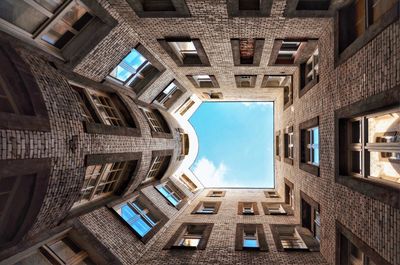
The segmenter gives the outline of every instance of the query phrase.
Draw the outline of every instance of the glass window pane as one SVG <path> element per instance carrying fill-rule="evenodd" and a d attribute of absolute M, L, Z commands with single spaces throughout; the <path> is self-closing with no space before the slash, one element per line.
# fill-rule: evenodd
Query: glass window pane
<path fill-rule="evenodd" d="M 88 11 L 81 5 L 80 5 L 76 2 L 64 15 L 62 18 L 68 25 L 72 26 Z"/>
<path fill-rule="evenodd" d="M 389 143 L 400 142 L 400 112 L 394 112 L 390 113 L 381 115 L 374 117 L 368 118 L 368 137 L 369 135 L 368 143 Z"/>
<path fill-rule="evenodd" d="M 138 69 L 141 65 L 147 61 L 139 52 L 134 49 L 133 49 L 122 61 L 109 75 L 123 82 L 127 81 L 127 80 L 132 74 L 136 73 Z"/>
<path fill-rule="evenodd" d="M 243 247 L 247 247 L 254 248 L 258 247 L 258 241 L 255 239 L 244 239 L 243 246 Z"/>
<path fill-rule="evenodd" d="M 189 238 L 186 238 L 182 239 L 182 240 L 180 244 L 181 246 L 190 247 L 197 247 L 200 241 L 200 239 Z"/>
<path fill-rule="evenodd" d="M 370 176 L 376 178 L 397 183 L 400 183 L 400 152 L 370 152 Z"/>
<path fill-rule="evenodd" d="M 17 26 L 31 34 L 41 25 L 48 19 L 46 16 L 35 9 L 22 0 L 2 0 L 0 3 L 0 17 L 8 22 L 13 24 Z"/>
<path fill-rule="evenodd" d="M 56 44 L 61 38 L 69 32 L 69 28 L 66 24 L 61 22 L 58 22 L 56 23 L 40 38 L 44 41 L 54 46 L 60 46 Z M 70 32 L 72 35 L 66 42 L 68 42 L 73 36 L 74 35 Z M 61 48 L 63 47 L 58 47 Z"/>

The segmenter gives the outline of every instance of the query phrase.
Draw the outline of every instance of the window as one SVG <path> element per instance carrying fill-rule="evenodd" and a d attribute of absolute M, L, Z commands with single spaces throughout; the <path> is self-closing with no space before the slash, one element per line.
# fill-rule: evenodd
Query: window
<path fill-rule="evenodd" d="M 21 240 L 31 228 L 38 215 L 43 203 L 48 187 L 50 177 L 51 163 L 51 159 L 24 159 L 12 160 L 0 160 L 0 185 L 1 189 L 0 202 L 1 203 L 0 218 L 0 248 L 5 249 L 19 243 Z"/>
<path fill-rule="evenodd" d="M 160 92 L 154 100 L 163 106 L 168 109 L 187 91 L 175 80 L 174 80 L 162 91 Z"/>
<path fill-rule="evenodd" d="M 194 102 L 191 98 L 189 98 L 180 106 L 182 107 L 178 108 L 179 114 L 182 116 L 184 116 L 187 111 L 195 104 L 195 100 Z"/>
<path fill-rule="evenodd" d="M 208 75 L 203 74 L 199 75 L 187 75 L 187 77 L 194 87 L 199 88 L 219 88 L 219 85 L 217 80 L 214 75 Z"/>
<path fill-rule="evenodd" d="M 218 213 L 219 207 L 220 209 L 221 202 L 203 201 L 201 202 L 199 202 L 192 212 L 192 214 L 214 214 Z"/>
<path fill-rule="evenodd" d="M 379 265 L 390 265 L 391 263 L 386 260 L 360 239 L 344 226 L 340 222 L 336 221 L 336 239 L 337 245 L 336 254 L 336 264 L 341 265 Z"/>
<path fill-rule="evenodd" d="M 337 19 L 337 36 L 336 55 L 337 55 L 340 63 L 345 61 L 375 37 L 389 25 L 399 19 L 399 8 L 400 4 L 398 0 L 354 0 L 347 5 L 339 9 Z"/>
<path fill-rule="evenodd" d="M 365 195 L 390 205 L 399 209 L 400 157 L 399 139 L 400 131 L 398 124 L 400 119 L 399 100 L 400 96 L 398 86 L 383 92 L 372 96 L 367 99 L 359 101 L 335 111 L 336 123 L 339 129 L 336 138 L 336 151 L 338 154 L 336 166 L 338 174 L 335 177 L 335 181 Z"/>
<path fill-rule="evenodd" d="M 151 165 L 149 170 L 144 181 L 151 181 L 157 179 L 161 179 L 165 173 L 168 168 L 170 161 L 171 157 L 169 154 L 168 156 L 164 155 L 156 155 L 157 151 L 153 151 L 153 153 Z"/>
<path fill-rule="evenodd" d="M 270 66 L 279 65 L 285 65 L 290 66 L 297 65 L 303 62 L 304 58 L 308 58 L 312 56 L 317 47 L 318 40 L 314 39 L 275 39 L 273 47 L 271 53 L 268 65 Z"/>
<path fill-rule="evenodd" d="M 2 42 L 0 44 L 0 73 L 0 128 L 8 129 L 25 130 L 50 131 L 50 127 L 47 110 L 41 92 L 29 67 L 16 51 L 8 43 Z"/>
<path fill-rule="evenodd" d="M 183 203 L 183 199 L 186 197 L 184 193 L 183 192 L 179 190 L 179 188 L 170 181 L 166 182 L 155 187 L 168 201 L 170 203 L 175 207 L 178 208 L 182 207 Z"/>
<path fill-rule="evenodd" d="M 271 224 L 270 226 L 273 237 L 278 251 L 319 251 L 319 242 L 314 238 L 309 230 L 305 228 L 296 225 L 278 224 Z"/>
<path fill-rule="evenodd" d="M 84 182 L 79 199 L 74 203 L 73 207 L 77 207 L 87 203 L 94 200 L 107 196 L 111 195 L 118 187 L 121 181 L 126 174 L 128 163 L 126 162 L 114 162 L 116 163 L 111 163 L 92 165 L 88 166 L 86 170 Z"/>
<path fill-rule="evenodd" d="M 224 191 L 218 191 L 212 190 L 214 191 L 209 191 L 208 195 L 206 196 L 209 197 L 224 197 L 226 192 Z"/>
<path fill-rule="evenodd" d="M 262 204 L 264 211 L 265 215 L 293 215 L 293 210 L 291 207 L 291 205 L 282 203 L 278 203 L 262 202 Z"/>
<path fill-rule="evenodd" d="M 159 64 L 142 45 L 139 44 L 135 49 L 131 50 L 129 54 L 114 68 L 108 76 L 108 80 L 114 81 L 116 83 L 127 86 L 132 88 L 135 93 L 140 95 L 155 80 L 164 70 L 164 68 L 159 66 Z"/>
<path fill-rule="evenodd" d="M 261 60 L 262 52 L 264 44 L 264 39 L 257 39 L 244 38 L 240 39 L 231 39 L 232 52 L 233 56 L 234 64 L 236 66 L 259 66 Z"/>
<path fill-rule="evenodd" d="M 301 200 L 301 221 L 302 227 L 304 227 L 311 231 L 312 234 L 317 241 L 320 242 L 321 234 L 320 208 L 319 203 L 318 203 L 310 197 L 303 192 L 301 190 L 300 194 Z"/>
<path fill-rule="evenodd" d="M 328 0 L 298 0 L 296 1 L 292 1 L 288 2 L 285 11 L 285 17 L 321 17 L 332 16 L 336 4 L 334 1 Z M 331 3 L 332 2 L 332 6 Z"/>
<path fill-rule="evenodd" d="M 239 223 L 241 224 L 237 224 L 236 229 L 235 250 L 249 250 L 268 251 L 268 248 L 265 236 L 264 229 L 262 224 L 243 224 Z"/>
<path fill-rule="evenodd" d="M 272 1 L 270 0 L 228 0 L 227 2 L 228 14 L 231 17 L 265 17 L 270 16 L 271 9 L 272 5 Z"/>
<path fill-rule="evenodd" d="M 202 94 L 204 99 L 223 99 L 223 94 L 220 92 L 203 92 Z"/>
<path fill-rule="evenodd" d="M 291 126 L 287 128 L 284 135 L 284 161 L 289 164 L 293 165 L 294 155 L 294 137 L 293 126 Z"/>
<path fill-rule="evenodd" d="M 181 153 L 178 159 L 181 160 L 183 160 L 185 156 L 187 156 L 189 152 L 189 138 L 188 134 L 184 133 L 180 133 L 181 149 Z"/>
<path fill-rule="evenodd" d="M 208 58 L 199 39 L 194 39 L 183 37 L 181 38 L 174 38 L 160 39 L 158 40 L 160 44 L 176 63 L 179 66 L 210 66 Z"/>
<path fill-rule="evenodd" d="M 187 187 L 189 191 L 194 192 L 196 191 L 197 187 L 197 186 L 187 175 L 183 174 L 179 177 L 179 179 L 183 185 L 184 184 Z"/>
<path fill-rule="evenodd" d="M 210 235 L 212 230 L 213 224 L 207 223 L 183 223 L 177 230 L 175 234 L 171 238 L 167 244 L 165 245 L 163 249 L 169 249 L 174 248 L 178 249 L 199 250 L 205 250 Z"/>
<path fill-rule="evenodd" d="M 257 75 L 235 75 L 236 86 L 239 88 L 254 88 L 256 83 Z"/>
<path fill-rule="evenodd" d="M 280 131 L 277 131 L 275 134 L 275 156 L 277 160 L 280 160 Z"/>
<path fill-rule="evenodd" d="M 144 1 L 140 0 L 127 0 L 128 3 L 133 9 L 139 17 L 159 17 L 157 18 L 166 17 L 190 17 L 190 13 L 188 8 L 184 0 L 148 0 Z"/>
<path fill-rule="evenodd" d="M 282 45 L 278 53 L 278 55 L 275 64 L 293 64 L 299 48 L 300 48 L 301 42 L 297 41 L 282 41 Z"/>
<path fill-rule="evenodd" d="M 299 125 L 300 131 L 300 144 L 301 142 L 300 151 L 300 169 L 301 169 L 319 177 L 319 121 L 318 117 L 312 119 L 302 123 Z"/>
<path fill-rule="evenodd" d="M 0 3 L 0 8 L 2 11 L 0 15 L 1 28 L 6 31 L 23 39 L 33 42 L 51 53 L 61 57 L 76 64 L 78 55 L 81 58 L 94 48 L 98 41 L 107 35 L 110 30 L 116 25 L 116 21 L 98 4 L 89 2 L 84 0 L 80 1 L 65 1 L 61 0 L 43 1 L 19 1 L 5 0 Z M 84 38 L 86 43 L 81 43 Z"/>
<path fill-rule="evenodd" d="M 152 132 L 152 136 L 155 137 L 159 137 L 170 138 L 172 137 L 170 129 L 167 122 L 159 110 L 141 107 L 141 109 L 148 121 Z"/>
<path fill-rule="evenodd" d="M 119 95 L 114 93 L 107 93 L 87 88 L 80 87 L 72 84 L 71 85 L 76 97 L 79 105 L 86 132 L 90 133 L 103 134 L 127 135 L 134 136 L 140 136 L 140 131 L 135 124 L 137 124 L 136 119 L 129 111 Z"/>
<path fill-rule="evenodd" d="M 256 202 L 239 202 L 238 205 L 238 214 L 241 215 L 258 215 L 259 213 L 258 209 L 257 204 Z"/>
<path fill-rule="evenodd" d="M 301 64 L 300 67 L 300 84 L 299 97 L 303 96 L 307 91 L 311 89 L 314 85 L 318 83 L 319 79 L 319 54 L 318 49 L 316 49 L 313 54 L 307 61 L 307 62 Z"/>
<path fill-rule="evenodd" d="M 294 209 L 294 203 L 295 199 L 294 192 L 294 184 L 288 180 L 289 179 L 284 178 L 285 198 L 285 203 L 291 206 L 292 209 Z"/>
<path fill-rule="evenodd" d="M 340 149 L 343 157 L 348 159 L 342 163 L 341 174 L 357 177 L 374 179 L 390 183 L 400 184 L 400 114 L 400 107 L 387 111 L 375 113 L 369 115 L 361 116 L 346 120 L 342 120 L 340 129 L 344 136 L 340 140 L 341 144 Z M 347 128 L 347 134 L 343 131 Z"/>
<path fill-rule="evenodd" d="M 292 81 L 293 77 L 288 75 L 265 75 L 262 82 L 261 87 L 283 87 L 284 91 L 284 109 L 285 109 L 291 105 L 292 105 L 293 101 L 293 83 Z"/>
<path fill-rule="evenodd" d="M 264 191 L 265 197 L 268 198 L 280 198 L 279 194 L 275 191 Z"/>

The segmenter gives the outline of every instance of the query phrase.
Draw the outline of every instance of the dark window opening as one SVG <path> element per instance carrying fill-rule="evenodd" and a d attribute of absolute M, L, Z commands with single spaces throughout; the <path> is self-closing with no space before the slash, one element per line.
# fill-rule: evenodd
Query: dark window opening
<path fill-rule="evenodd" d="M 299 10 L 328 10 L 330 6 L 330 0 L 299 0 L 296 9 Z"/>
<path fill-rule="evenodd" d="M 259 10 L 260 8 L 260 0 L 239 0 L 239 10 Z"/>
<path fill-rule="evenodd" d="M 176 11 L 176 10 L 171 0 L 140 0 L 143 6 L 143 11 Z"/>

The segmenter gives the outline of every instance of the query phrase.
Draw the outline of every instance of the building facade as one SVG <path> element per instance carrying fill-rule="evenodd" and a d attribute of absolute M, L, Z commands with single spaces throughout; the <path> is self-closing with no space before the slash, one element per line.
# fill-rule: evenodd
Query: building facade
<path fill-rule="evenodd" d="M 0 136 L 0 264 L 296 264 L 379 265 L 400 264 L 400 4 L 398 0 L 379 1 L 359 0 L 296 0 L 226 1 L 168 0 L 162 1 L 118 0 L 22 1 L 0 2 Z M 188 169 L 197 156 L 198 143 L 196 135 L 188 120 L 203 101 L 243 101 L 274 101 L 275 158 L 275 189 L 206 189 Z"/>

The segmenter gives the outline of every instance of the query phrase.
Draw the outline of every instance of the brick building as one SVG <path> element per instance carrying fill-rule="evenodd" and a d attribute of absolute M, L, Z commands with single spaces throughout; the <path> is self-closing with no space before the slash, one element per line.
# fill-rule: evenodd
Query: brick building
<path fill-rule="evenodd" d="M 60 1 L 5 0 L 0 3 L 0 264 L 298 264 L 377 265 L 400 264 L 400 4 L 398 0 L 71 0 Z M 274 101 L 275 147 L 275 189 L 206 189 L 188 169 L 197 155 L 198 141 L 188 119 L 203 101 L 244 101 Z"/>

